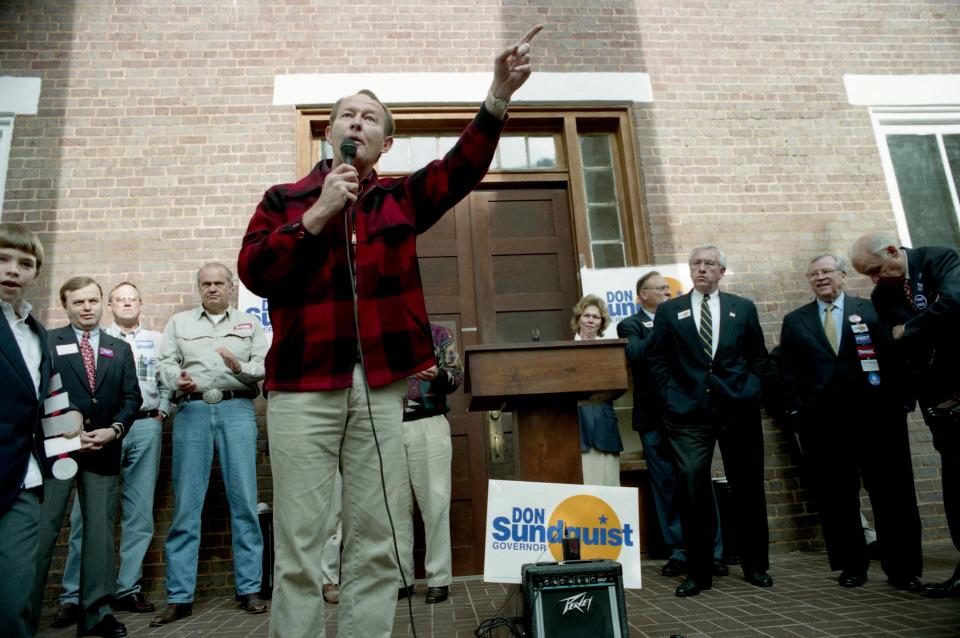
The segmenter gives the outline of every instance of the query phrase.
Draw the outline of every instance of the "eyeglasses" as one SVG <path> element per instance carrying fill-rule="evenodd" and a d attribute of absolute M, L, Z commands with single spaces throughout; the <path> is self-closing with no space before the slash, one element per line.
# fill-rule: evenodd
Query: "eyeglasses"
<path fill-rule="evenodd" d="M 808 272 L 807 275 L 808 279 L 817 279 L 821 277 L 829 277 L 838 272 L 840 272 L 836 269 L 819 269 L 819 270 Z"/>
<path fill-rule="evenodd" d="M 663 286 L 647 287 L 641 288 L 641 291 L 655 290 L 660 291 L 667 291 L 671 288 L 670 287 L 669 285 L 661 285 Z"/>
<path fill-rule="evenodd" d="M 139 302 L 141 298 L 137 297 L 127 296 L 121 297 L 112 297 L 112 301 L 116 303 L 130 303 Z"/>

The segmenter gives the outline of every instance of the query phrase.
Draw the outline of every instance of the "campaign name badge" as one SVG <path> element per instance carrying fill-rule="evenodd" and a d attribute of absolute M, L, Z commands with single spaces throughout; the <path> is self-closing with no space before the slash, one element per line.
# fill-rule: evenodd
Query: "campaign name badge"
<path fill-rule="evenodd" d="M 114 351 L 111 349 L 103 347 L 100 347 L 98 351 L 100 355 L 109 358 L 114 358 Z"/>
<path fill-rule="evenodd" d="M 870 346 L 857 346 L 857 350 L 858 354 L 861 358 L 871 357 L 875 355 L 874 349 Z"/>
<path fill-rule="evenodd" d="M 926 308 L 928 303 L 926 297 L 921 294 L 917 294 L 914 298 L 914 304 L 918 310 L 922 310 Z"/>
<path fill-rule="evenodd" d="M 57 345 L 56 349 L 58 356 L 64 356 L 70 354 L 75 354 L 79 352 L 77 343 L 71 343 L 69 344 L 65 344 Z"/>
<path fill-rule="evenodd" d="M 735 318 L 736 317 L 736 313 L 732 311 L 728 313 L 731 318 Z"/>
<path fill-rule="evenodd" d="M 680 320 L 691 317 L 691 310 L 687 309 L 682 311 L 677 314 L 677 319 Z"/>
<path fill-rule="evenodd" d="M 871 385 L 875 386 L 879 386 L 881 382 L 880 375 L 876 372 L 870 372 L 868 375 L 868 381 Z"/>
<path fill-rule="evenodd" d="M 856 323 L 851 325 L 851 330 L 855 333 L 867 333 L 869 329 L 867 325 L 862 323 Z"/>
<path fill-rule="evenodd" d="M 855 341 L 857 345 L 871 345 L 872 343 L 871 336 L 867 333 L 860 334 L 855 334 Z"/>
<path fill-rule="evenodd" d="M 879 362 L 875 359 L 865 359 L 861 361 L 861 366 L 863 371 L 868 372 L 879 372 Z"/>
<path fill-rule="evenodd" d="M 153 348 L 154 344 L 153 340 L 136 340 L 136 346 L 139 348 Z"/>
<path fill-rule="evenodd" d="M 642 324 L 645 328 L 652 329 L 654 325 L 654 321 L 643 321 Z"/>

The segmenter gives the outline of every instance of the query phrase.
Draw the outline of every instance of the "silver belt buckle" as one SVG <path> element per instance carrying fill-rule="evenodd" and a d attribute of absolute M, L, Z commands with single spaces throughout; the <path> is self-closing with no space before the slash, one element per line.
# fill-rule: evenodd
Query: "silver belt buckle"
<path fill-rule="evenodd" d="M 209 404 L 215 404 L 221 402 L 223 399 L 223 392 L 218 389 L 214 388 L 205 390 L 202 394 L 203 401 Z"/>

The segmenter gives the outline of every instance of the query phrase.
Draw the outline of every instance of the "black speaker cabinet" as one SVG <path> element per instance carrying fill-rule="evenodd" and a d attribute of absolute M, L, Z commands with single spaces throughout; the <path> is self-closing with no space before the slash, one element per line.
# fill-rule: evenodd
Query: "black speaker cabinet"
<path fill-rule="evenodd" d="M 618 562 L 604 559 L 528 564 L 522 566 L 522 586 L 524 601 L 525 621 L 529 636 L 536 638 L 625 638 L 629 635 L 622 578 L 622 567 Z"/>

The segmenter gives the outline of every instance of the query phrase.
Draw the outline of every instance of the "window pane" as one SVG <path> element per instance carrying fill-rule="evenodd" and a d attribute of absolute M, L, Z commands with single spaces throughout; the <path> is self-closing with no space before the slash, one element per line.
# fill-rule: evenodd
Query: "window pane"
<path fill-rule="evenodd" d="M 555 139 L 552 137 L 532 137 L 528 138 L 528 143 L 531 168 L 547 168 L 557 166 Z"/>
<path fill-rule="evenodd" d="M 499 145 L 500 157 L 500 167 L 504 169 L 509 169 L 526 168 L 528 165 L 526 150 L 525 137 L 502 137 Z"/>
<path fill-rule="evenodd" d="M 402 172 L 408 170 L 409 164 L 409 138 L 404 138 L 396 137 L 392 147 L 387 153 L 382 154 L 379 161 L 378 168 L 379 172 Z"/>
<path fill-rule="evenodd" d="M 594 268 L 604 268 L 621 267 L 625 266 L 625 258 L 622 243 L 608 243 L 604 244 L 593 244 L 592 248 L 594 263 Z"/>
<path fill-rule="evenodd" d="M 584 173 L 586 188 L 587 199 L 588 203 L 615 203 L 616 199 L 613 176 L 611 169 L 587 169 Z"/>
<path fill-rule="evenodd" d="M 438 138 L 438 144 L 439 156 L 443 157 L 451 150 L 458 140 L 458 136 L 443 136 Z"/>
<path fill-rule="evenodd" d="M 589 205 L 588 212 L 590 236 L 593 241 L 604 240 L 613 240 L 618 241 L 622 239 L 618 211 L 615 205 Z"/>
<path fill-rule="evenodd" d="M 960 134 L 943 135 L 943 141 L 946 151 L 955 190 L 960 194 Z"/>
<path fill-rule="evenodd" d="M 437 144 L 436 137 L 410 137 L 410 158 L 407 170 L 417 170 L 437 158 Z"/>
<path fill-rule="evenodd" d="M 887 135 L 887 141 L 913 246 L 932 245 L 948 245 L 960 249 L 960 230 L 949 190 L 947 179 L 936 136 L 932 135 Z"/>
<path fill-rule="evenodd" d="M 608 167 L 612 165 L 609 139 L 609 135 L 581 135 L 580 138 L 582 160 L 585 167 Z"/>

